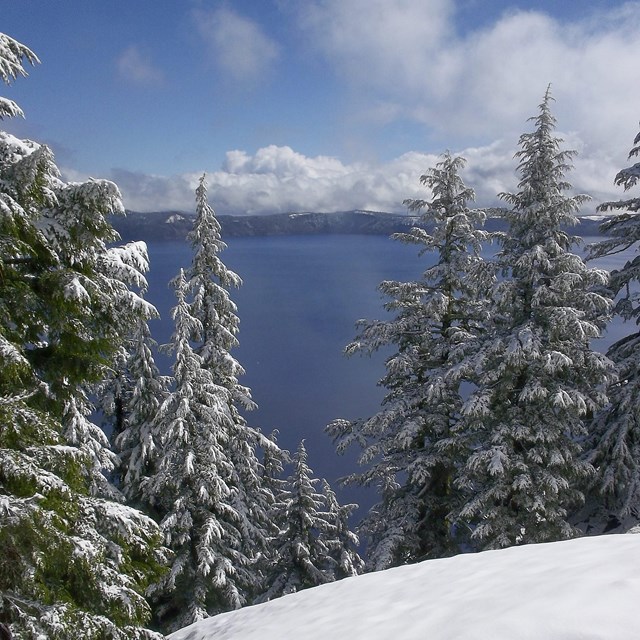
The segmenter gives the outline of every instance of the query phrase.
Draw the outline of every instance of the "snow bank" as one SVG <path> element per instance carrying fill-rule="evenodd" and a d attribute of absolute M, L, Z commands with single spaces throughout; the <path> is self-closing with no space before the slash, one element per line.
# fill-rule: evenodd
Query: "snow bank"
<path fill-rule="evenodd" d="M 621 534 L 526 546 L 453 557 L 361 576 L 314 588 L 266 603 L 213 617 L 185 628 L 169 636 L 170 640 L 284 640 L 300 638 L 306 640 L 394 640 L 515 640 L 560 640 L 599 639 L 634 640 L 638 638 L 637 610 L 640 599 L 640 535 Z"/>

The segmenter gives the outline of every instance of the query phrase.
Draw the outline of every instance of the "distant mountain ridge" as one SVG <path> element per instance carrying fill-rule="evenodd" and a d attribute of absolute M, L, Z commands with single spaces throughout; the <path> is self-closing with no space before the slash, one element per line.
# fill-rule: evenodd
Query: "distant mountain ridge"
<path fill-rule="evenodd" d="M 221 215 L 217 218 L 222 226 L 222 238 L 264 236 L 339 234 L 386 235 L 407 230 L 413 226 L 420 226 L 420 217 L 415 215 L 356 210 L 330 213 L 312 212 L 297 212 L 266 215 Z M 112 224 L 125 241 L 138 240 L 159 241 L 184 240 L 192 227 L 195 214 L 178 211 L 141 212 L 127 211 L 126 217 L 113 217 Z M 585 217 L 572 232 L 582 236 L 598 235 L 598 227 L 602 220 L 594 217 Z M 504 229 L 504 223 L 499 218 L 500 209 L 491 209 L 486 226 L 488 230 Z"/>
<path fill-rule="evenodd" d="M 267 215 L 223 215 L 217 216 L 222 228 L 223 237 L 241 237 L 264 236 L 335 234 L 365 234 L 386 235 L 407 229 L 420 221 L 418 216 L 357 210 L 331 213 L 305 212 L 282 213 Z M 192 227 L 194 218 L 194 213 L 171 211 L 143 213 L 128 211 L 126 217 L 118 217 L 111 220 L 114 226 L 125 240 L 141 239 L 146 240 L 183 240 Z"/>

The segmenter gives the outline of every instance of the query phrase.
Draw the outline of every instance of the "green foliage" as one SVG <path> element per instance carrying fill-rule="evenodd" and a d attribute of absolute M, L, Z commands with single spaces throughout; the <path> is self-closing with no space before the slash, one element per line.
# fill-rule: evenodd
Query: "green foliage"
<path fill-rule="evenodd" d="M 0 591 L 3 595 L 0 607 L 0 619 L 9 622 L 16 637 L 31 637 L 26 631 L 38 623 L 49 637 L 69 637 L 70 620 L 84 619 L 83 628 L 91 629 L 94 620 L 104 620 L 85 638 L 104 638 L 104 629 L 114 627 L 113 637 L 144 637 L 129 629 L 126 635 L 119 636 L 118 628 L 144 624 L 151 613 L 143 597 L 144 588 L 162 574 L 159 532 L 145 517 L 123 506 L 88 496 L 87 466 L 89 462 L 87 454 L 62 444 L 62 438 L 55 431 L 56 422 L 17 401 L 3 405 L 5 417 L 13 415 L 12 428 L 3 430 L 18 447 L 0 449 L 0 511 L 2 518 L 0 529 Z M 56 636 L 56 624 L 68 631 Z M 47 626 L 52 615 L 58 620 L 54 626 Z"/>
<path fill-rule="evenodd" d="M 158 527 L 144 515 L 118 503 L 97 497 L 96 488 L 109 486 L 99 471 L 107 455 L 102 440 L 84 418 L 87 412 L 86 389 L 103 377 L 128 332 L 142 318 L 150 316 L 151 308 L 132 289 L 147 286 L 141 272 L 147 267 L 143 247 L 107 247 L 117 236 L 106 216 L 124 212 L 117 187 L 107 180 L 68 184 L 61 181 L 51 151 L 45 146 L 0 132 L 0 549 L 0 621 L 8 625 L 15 638 L 122 640 L 160 637 L 142 627 L 152 615 L 143 590 L 160 576 L 164 559 Z M 21 62 L 38 60 L 27 48 L 0 33 L 0 76 L 6 81 L 21 74 Z M 65 420 L 76 420 L 71 429 L 86 428 L 78 442 L 67 441 Z M 0 116 L 18 113 L 14 104 L 0 98 Z"/>

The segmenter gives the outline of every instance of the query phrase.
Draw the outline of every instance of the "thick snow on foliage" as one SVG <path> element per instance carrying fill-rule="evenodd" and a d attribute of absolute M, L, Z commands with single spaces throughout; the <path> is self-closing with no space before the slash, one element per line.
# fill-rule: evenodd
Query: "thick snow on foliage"
<path fill-rule="evenodd" d="M 554 135 L 555 119 L 550 109 L 552 98 L 548 89 L 533 121 L 536 128 L 520 137 L 518 192 L 499 195 L 511 208 L 503 215 L 509 226 L 500 243 L 497 264 L 504 277 L 494 285 L 489 321 L 478 337 L 478 346 L 468 363 L 474 373 L 475 387 L 460 411 L 461 419 L 456 428 L 473 446 L 456 483 L 466 491 L 466 502 L 454 520 L 469 527 L 474 548 L 487 549 L 505 547 L 518 543 L 536 543 L 571 538 L 577 534 L 570 515 L 584 503 L 584 491 L 594 470 L 584 459 L 584 438 L 589 432 L 589 417 L 607 404 L 606 387 L 616 380 L 612 361 L 592 349 L 592 340 L 600 337 L 612 305 L 606 289 L 608 274 L 602 270 L 588 267 L 577 251 L 579 241 L 564 230 L 577 222 L 576 214 L 587 196 L 570 194 L 570 184 L 564 180 L 575 152 L 561 150 L 562 140 Z"/>
<path fill-rule="evenodd" d="M 592 485 L 592 494 L 586 505 L 596 512 L 602 504 L 622 522 L 629 517 L 637 518 L 640 513 L 640 390 L 640 374 L 637 367 L 640 357 L 640 299 L 638 293 L 640 278 L 640 215 L 640 198 L 636 197 L 622 201 L 601 203 L 599 211 L 623 211 L 602 224 L 600 228 L 608 237 L 590 248 L 592 257 L 614 256 L 635 246 L 635 251 L 622 267 L 611 272 L 609 287 L 616 300 L 614 312 L 634 328 L 630 334 L 620 339 L 609 348 L 607 355 L 616 365 L 619 383 L 611 386 L 608 392 L 609 404 L 596 416 L 591 433 L 590 462 L 598 469 Z M 636 164 L 619 172 L 614 181 L 626 191 L 637 185 L 640 165 Z M 640 155 L 640 136 L 639 132 L 629 153 L 629 159 Z"/>
<path fill-rule="evenodd" d="M 368 574 L 313 588 L 263 604 L 220 615 L 187 627 L 169 636 L 169 640 L 279 640 L 285 638 L 302 638 L 309 640 L 336 638 L 383 640 L 398 638 L 405 640 L 450 640 L 461 638 L 468 640 L 576 640 L 580 638 L 630 640 L 637 638 L 637 604 L 640 594 L 640 535 L 623 534 L 517 547 L 439 559 Z"/>
<path fill-rule="evenodd" d="M 23 61 L 32 64 L 40 62 L 34 52 L 12 38 L 4 34 L 0 34 L 0 78 L 4 83 L 9 84 L 20 76 L 27 76 Z M 0 97 L 0 119 L 9 117 L 24 116 L 23 112 L 17 104 L 11 100 Z"/>
<path fill-rule="evenodd" d="M 457 428 L 463 400 L 460 387 L 470 379 L 469 367 L 464 361 L 476 336 L 482 333 L 487 315 L 487 303 L 493 279 L 491 269 L 480 257 L 481 245 L 491 237 L 479 228 L 484 222 L 485 213 L 468 207 L 474 196 L 473 190 L 465 186 L 459 174 L 466 160 L 446 153 L 435 167 L 427 170 L 420 180 L 433 195 L 433 200 L 405 200 L 410 211 L 421 211 L 422 228 L 414 227 L 408 233 L 394 234 L 393 238 L 419 247 L 421 254 L 430 253 L 435 264 L 429 265 L 419 280 L 407 282 L 383 281 L 378 288 L 387 300 L 384 307 L 395 316 L 390 320 L 359 320 L 360 333 L 346 349 L 346 353 L 371 353 L 390 346 L 396 351 L 386 361 L 386 373 L 380 383 L 387 391 L 381 410 L 370 418 L 353 420 L 335 419 L 327 428 L 340 453 L 353 444 L 363 448 L 359 460 L 364 469 L 347 477 L 346 483 L 377 487 L 380 497 L 358 529 L 368 541 L 368 566 L 376 571 L 411 561 L 447 556 L 459 549 L 467 529 L 451 527 L 451 514 L 464 500 L 456 480 L 464 461 L 468 456 L 466 440 Z"/>

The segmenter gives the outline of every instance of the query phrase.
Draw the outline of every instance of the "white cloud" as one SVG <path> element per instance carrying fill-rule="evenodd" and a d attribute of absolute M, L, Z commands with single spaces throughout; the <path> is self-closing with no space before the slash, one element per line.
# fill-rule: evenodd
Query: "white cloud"
<path fill-rule="evenodd" d="M 541 99 L 549 82 L 557 99 L 557 113 L 560 127 L 578 131 L 589 145 L 601 145 L 610 150 L 626 141 L 638 117 L 640 100 L 640 38 L 640 2 L 632 2 L 599 14 L 589 14 L 588 6 L 571 22 L 561 22 L 540 12 L 509 12 L 487 27 L 466 30 L 463 35 L 457 27 L 454 0 L 309 0 L 299 15 L 299 22 L 309 39 L 362 100 L 355 105 L 364 118 L 368 113 L 374 122 L 384 113 L 391 119 L 405 118 L 423 123 L 450 147 L 470 141 L 487 145 L 493 138 L 516 137 Z"/>
<path fill-rule="evenodd" d="M 514 153 L 520 133 L 531 129 L 526 118 L 535 115 L 547 85 L 551 82 L 559 130 L 566 139 L 565 148 L 577 148 L 576 169 L 567 176 L 578 192 L 590 193 L 595 200 L 584 212 L 591 211 L 599 201 L 623 196 L 613 187 L 613 176 L 625 163 L 640 114 L 640 67 L 636 64 L 640 56 L 640 2 L 635 1 L 601 14 L 582 13 L 572 22 L 561 22 L 538 11 L 511 11 L 482 27 L 458 28 L 455 0 L 310 0 L 304 3 L 282 0 L 282 6 L 294 7 L 303 40 L 327 59 L 351 89 L 359 131 L 368 132 L 360 123 L 368 120 L 377 135 L 381 124 L 405 120 L 424 123 L 426 132 L 437 132 L 427 148 L 438 153 L 448 147 L 469 159 L 463 178 L 476 191 L 478 207 L 496 204 L 496 193 L 516 189 Z M 411 151 L 387 162 L 345 162 L 335 157 L 302 155 L 290 147 L 270 145 L 253 152 L 230 150 L 221 166 L 207 169 L 211 201 L 219 213 L 269 213 L 302 210 L 331 211 L 361 208 L 402 212 L 404 198 L 427 197 L 417 179 L 438 160 L 436 155 Z M 238 81 L 250 81 L 262 76 L 280 56 L 279 47 L 253 22 L 227 8 L 193 13 L 200 35 L 205 39 L 213 62 Z M 141 210 L 175 209 L 192 210 L 198 175 L 154 176 L 115 170 L 111 177 L 121 186 L 127 208 Z M 152 65 L 132 46 L 121 59 L 123 69 L 139 81 L 155 78 Z M 426 146 L 418 141 L 414 149 Z"/>
<path fill-rule="evenodd" d="M 464 179 L 476 191 L 478 206 L 496 205 L 496 193 L 516 189 L 514 154 L 519 135 L 532 127 L 527 118 L 534 115 L 549 82 L 556 101 L 553 108 L 566 148 L 577 149 L 576 169 L 567 176 L 578 192 L 590 193 L 596 201 L 585 210 L 592 210 L 599 201 L 622 196 L 613 186 L 613 176 L 624 165 L 640 113 L 640 37 L 640 2 L 632 2 L 604 13 L 590 15 L 585 11 L 571 22 L 561 22 L 538 11 L 511 11 L 483 27 L 458 30 L 455 0 L 309 0 L 303 5 L 290 1 L 307 42 L 335 66 L 336 72 L 351 87 L 358 120 L 367 120 L 378 130 L 381 123 L 408 120 L 422 122 L 445 146 L 468 158 Z M 241 150 L 229 151 L 222 166 L 208 171 L 211 201 L 219 213 L 264 213 L 300 210 L 331 211 L 361 208 L 402 212 L 404 198 L 426 197 L 418 176 L 437 161 L 437 156 L 413 151 L 385 163 L 361 162 L 346 163 L 332 156 L 307 157 L 286 146 L 270 145 L 251 154 Z M 278 57 L 278 46 L 265 36 L 254 23 L 227 9 L 198 14 L 199 28 L 218 64 L 238 78 L 251 78 L 265 70 Z M 134 209 L 193 208 L 193 190 L 198 176 L 159 177 L 120 175 L 127 206 Z"/>
<path fill-rule="evenodd" d="M 108 178 L 116 182 L 122 194 L 125 208 L 138 211 L 162 211 L 171 210 L 190 211 L 195 208 L 195 190 L 199 176 L 193 175 L 160 176 L 147 174 L 120 169 L 113 169 Z"/>
<path fill-rule="evenodd" d="M 257 150 L 254 154 L 238 150 L 228 152 L 221 168 L 207 171 L 210 201 L 219 214 L 262 214 L 295 211 L 335 211 L 355 209 L 365 209 L 394 212 L 406 210 L 402 203 L 405 198 L 428 198 L 429 194 L 419 183 L 419 177 L 439 160 L 437 155 L 415 152 L 408 152 L 386 163 L 376 164 L 362 162 L 347 164 L 336 158 L 324 156 L 308 157 L 289 148 L 271 145 Z M 126 208 L 140 211 L 176 209 L 189 211 L 194 209 L 194 193 L 200 173 L 163 177 L 117 170 L 111 176 L 122 190 Z M 498 141 L 486 146 L 471 147 L 455 152 L 465 157 L 468 163 L 463 175 L 466 184 L 476 190 L 476 206 L 492 206 L 498 204 L 497 193 L 516 190 L 516 161 L 512 158 L 517 146 L 510 142 Z M 597 202 L 619 196 L 612 184 L 613 176 L 619 167 L 599 156 L 586 155 L 579 158 L 576 171 L 567 175 L 578 191 L 590 193 Z M 569 142 L 575 147 L 579 140 L 571 138 Z"/>
<path fill-rule="evenodd" d="M 304 29 L 311 33 L 317 46 L 325 52 L 338 66 L 342 74 L 363 84 L 369 84 L 385 88 L 396 88 L 402 91 L 415 87 L 416 78 L 422 85 L 425 80 L 421 75 L 426 66 L 431 66 L 429 60 L 446 46 L 452 35 L 451 19 L 455 4 L 450 0 L 330 0 L 317 0 L 306 3 L 299 8 L 299 18 Z"/>
<path fill-rule="evenodd" d="M 389 211 L 403 210 L 402 201 L 405 197 L 414 197 L 420 190 L 418 183 L 419 175 L 434 158 L 415 153 L 409 153 L 386 165 L 344 164 L 336 158 L 322 156 L 307 157 L 287 147 L 272 146 L 257 150 L 252 156 L 242 151 L 229 151 L 221 169 L 207 172 L 210 201 L 219 214 L 259 214 L 295 211 L 332 211 L 362 208 Z M 175 209 L 193 210 L 195 187 L 200 174 L 189 174 L 169 177 L 153 176 L 119 170 L 111 175 L 122 191 L 126 207 L 133 210 Z"/>
<path fill-rule="evenodd" d="M 131 83 L 143 86 L 151 86 L 161 84 L 164 80 L 164 75 L 161 70 L 154 66 L 149 57 L 141 52 L 136 45 L 131 45 L 123 51 L 116 61 L 117 70 L 120 76 Z"/>
<path fill-rule="evenodd" d="M 255 80 L 265 73 L 279 57 L 279 46 L 261 30 L 258 24 L 224 7 L 213 11 L 198 10 L 194 12 L 197 30 L 204 40 L 209 52 L 211 62 L 234 79 L 243 82 Z"/>

